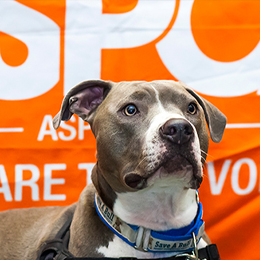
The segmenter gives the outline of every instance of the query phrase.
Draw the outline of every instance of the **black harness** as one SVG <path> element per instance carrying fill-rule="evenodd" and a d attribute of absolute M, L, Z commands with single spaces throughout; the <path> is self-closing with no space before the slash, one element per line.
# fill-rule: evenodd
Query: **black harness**
<path fill-rule="evenodd" d="M 43 245 L 40 251 L 36 260 L 138 260 L 138 258 L 132 257 L 111 258 L 99 257 L 101 258 L 91 257 L 82 257 L 84 258 L 74 256 L 68 251 L 68 247 L 70 235 L 70 227 L 72 219 L 70 217 L 56 235 L 54 239 L 46 241 Z M 203 260 L 220 260 L 220 258 L 217 247 L 214 243 L 203 248 L 198 250 L 198 259 Z M 158 258 L 161 260 L 183 260 L 196 259 L 195 255 L 189 254 L 184 254 L 180 256 L 175 256 L 164 258 Z M 155 260 L 154 258 L 152 259 L 146 259 L 149 260 Z"/>

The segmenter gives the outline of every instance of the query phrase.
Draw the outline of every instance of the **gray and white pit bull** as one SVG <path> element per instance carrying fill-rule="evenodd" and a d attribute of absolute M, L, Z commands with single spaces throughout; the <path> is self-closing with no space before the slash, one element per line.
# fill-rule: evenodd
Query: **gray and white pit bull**
<path fill-rule="evenodd" d="M 169 247 L 160 240 L 154 242 L 150 232 L 166 232 L 170 230 L 181 230 L 192 226 L 197 217 L 199 209 L 196 193 L 203 179 L 203 167 L 207 155 L 209 140 L 208 129 L 213 142 L 221 141 L 227 118 L 213 105 L 198 95 L 184 83 L 167 80 L 161 80 L 149 82 L 123 82 L 117 83 L 99 80 L 89 80 L 76 85 L 64 98 L 61 109 L 54 119 L 54 129 L 58 128 L 62 120 L 68 121 L 74 113 L 89 123 L 97 142 L 97 163 L 92 172 L 92 184 L 88 185 L 81 194 L 78 202 L 68 207 L 56 207 L 21 209 L 10 210 L 0 213 L 0 260 L 35 260 L 44 241 L 54 238 L 68 218 L 72 218 L 68 249 L 76 257 L 124 257 L 153 258 L 166 257 L 179 254 L 178 250 L 160 251 L 162 247 Z M 201 227 L 196 238 L 199 248 L 204 248 L 210 241 Z M 134 245 L 122 238 L 123 231 L 130 228 L 134 232 Z M 103 218 L 114 219 L 109 225 Z M 95 206 L 95 200 L 99 207 Z M 154 250 L 157 246 L 159 251 Z"/>

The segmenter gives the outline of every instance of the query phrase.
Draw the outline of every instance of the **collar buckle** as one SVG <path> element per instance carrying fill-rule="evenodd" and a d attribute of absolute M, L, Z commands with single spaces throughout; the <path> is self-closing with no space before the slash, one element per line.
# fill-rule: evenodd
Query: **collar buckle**
<path fill-rule="evenodd" d="M 151 230 L 140 226 L 138 229 L 136 237 L 136 239 L 134 247 L 135 249 L 140 250 L 146 252 L 148 252 L 148 248 L 149 240 L 151 232 Z"/>

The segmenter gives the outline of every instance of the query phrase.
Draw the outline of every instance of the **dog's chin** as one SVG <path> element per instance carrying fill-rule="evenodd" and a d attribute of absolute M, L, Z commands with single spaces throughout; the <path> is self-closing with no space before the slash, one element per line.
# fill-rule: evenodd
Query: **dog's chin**
<path fill-rule="evenodd" d="M 190 188 L 191 189 L 195 189 L 195 190 L 199 189 L 203 179 L 203 177 L 197 177 L 193 176 L 195 177 L 191 180 L 190 185 L 189 189 Z"/>
<path fill-rule="evenodd" d="M 201 184 L 203 179 L 202 170 L 200 166 L 193 160 L 189 160 L 182 156 L 177 156 L 172 160 L 170 160 L 165 163 L 163 167 L 168 174 L 173 176 L 183 181 L 183 183 L 185 186 L 185 188 L 195 189 L 199 188 Z"/>
<path fill-rule="evenodd" d="M 184 188 L 198 189 L 202 181 L 202 175 L 198 169 L 197 165 L 193 166 L 187 159 L 178 156 L 172 160 L 170 160 L 160 165 L 153 171 L 147 174 L 132 172 L 125 175 L 124 180 L 127 186 L 131 188 L 136 190 L 140 190 L 152 185 L 158 180 L 168 182 L 170 179 L 177 182 L 182 182 Z"/>

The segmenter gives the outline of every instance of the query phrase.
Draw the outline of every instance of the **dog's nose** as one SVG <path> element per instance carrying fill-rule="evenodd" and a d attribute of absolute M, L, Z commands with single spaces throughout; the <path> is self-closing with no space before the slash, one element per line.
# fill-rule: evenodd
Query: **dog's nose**
<path fill-rule="evenodd" d="M 167 139 L 174 143 L 179 144 L 183 144 L 189 141 L 191 137 L 193 134 L 193 129 L 190 123 L 184 119 L 180 118 L 176 119 L 171 119 L 166 122 L 160 129 L 160 133 L 162 137 Z"/>

